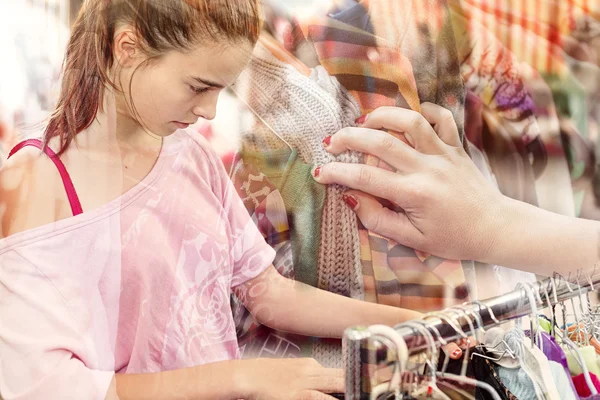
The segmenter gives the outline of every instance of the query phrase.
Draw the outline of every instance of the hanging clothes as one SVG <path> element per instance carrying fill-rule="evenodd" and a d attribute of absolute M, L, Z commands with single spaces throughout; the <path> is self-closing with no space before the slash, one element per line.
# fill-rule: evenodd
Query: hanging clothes
<path fill-rule="evenodd" d="M 580 395 L 582 399 L 593 399 L 595 400 L 600 399 L 600 395 L 592 396 L 590 389 L 587 384 L 587 383 L 583 374 L 575 376 L 572 379 L 578 394 Z M 590 373 L 590 376 L 592 383 L 598 392 L 600 393 L 600 381 L 596 374 Z"/>
<path fill-rule="evenodd" d="M 509 388 L 505 384 L 499 375 L 493 364 L 490 360 L 477 356 L 477 354 L 483 355 L 489 357 L 493 357 L 493 355 L 486 352 L 482 346 L 477 348 L 473 349 L 474 355 L 470 362 L 473 372 L 473 377 L 479 381 L 487 383 L 500 395 L 503 400 L 518 400 L 519 398 L 513 394 Z M 488 392 L 477 387 L 476 392 L 476 399 L 487 400 L 491 400 L 492 398 Z"/>
<path fill-rule="evenodd" d="M 598 356 L 596 352 L 594 347 L 590 345 L 591 346 L 583 346 L 578 349 L 590 373 L 600 376 L 600 367 L 598 361 Z M 569 352 L 567 352 L 566 355 L 569 368 L 571 375 L 576 376 L 582 374 L 582 370 L 577 358 Z"/>

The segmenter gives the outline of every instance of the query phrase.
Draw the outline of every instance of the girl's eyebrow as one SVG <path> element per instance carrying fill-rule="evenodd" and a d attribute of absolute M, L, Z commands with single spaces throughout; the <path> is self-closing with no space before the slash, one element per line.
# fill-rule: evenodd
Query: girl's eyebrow
<path fill-rule="evenodd" d="M 202 78 L 198 77 L 193 77 L 191 78 L 195 80 L 198 82 L 207 86 L 213 87 L 216 88 L 223 89 L 225 86 L 221 84 Z"/>

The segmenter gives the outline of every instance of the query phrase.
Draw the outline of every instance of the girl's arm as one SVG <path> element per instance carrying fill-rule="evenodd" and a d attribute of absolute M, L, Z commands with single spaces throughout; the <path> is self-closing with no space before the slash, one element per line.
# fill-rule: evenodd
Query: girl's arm
<path fill-rule="evenodd" d="M 224 361 L 226 362 L 213 363 L 191 368 L 148 374 L 116 374 L 112 382 L 105 400 L 152 400 L 156 399 L 167 400 L 213 399 L 237 399 L 242 398 L 247 394 L 244 389 L 240 387 L 241 380 L 235 378 L 239 374 L 243 375 L 244 361 Z"/>
<path fill-rule="evenodd" d="M 190 368 L 152 374 L 117 374 L 111 383 L 110 390 L 105 400 L 211 400 L 240 399 L 251 400 L 255 399 L 266 400 L 295 399 L 318 400 L 334 400 L 323 393 L 340 393 L 344 391 L 344 382 L 343 371 L 323 367 L 314 360 L 306 359 L 260 359 L 225 361 Z"/>
<path fill-rule="evenodd" d="M 272 265 L 257 277 L 236 288 L 236 293 L 256 319 L 261 323 L 279 330 L 309 336 L 333 338 L 340 338 L 347 327 L 361 325 L 383 324 L 392 326 L 404 321 L 421 318 L 421 314 L 415 311 L 371 303 L 345 297 L 311 287 L 302 283 L 287 279 L 280 275 Z"/>

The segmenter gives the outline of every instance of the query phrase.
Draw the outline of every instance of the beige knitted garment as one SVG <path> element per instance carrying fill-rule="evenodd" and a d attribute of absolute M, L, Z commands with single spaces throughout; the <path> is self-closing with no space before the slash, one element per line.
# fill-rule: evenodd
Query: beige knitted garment
<path fill-rule="evenodd" d="M 324 138 L 346 127 L 355 126 L 354 120 L 360 115 L 360 108 L 352 96 L 321 67 L 314 68 L 310 77 L 304 76 L 293 67 L 279 61 L 259 43 L 249 67 L 243 72 L 236 85 L 236 93 L 254 113 L 255 120 L 250 131 L 242 136 L 243 147 L 254 152 L 286 148 L 286 143 L 296 150 L 303 161 L 315 167 L 333 161 L 349 163 L 362 163 L 362 155 L 356 152 L 348 152 L 335 157 L 325 151 L 322 142 Z M 347 188 L 337 185 L 330 185 L 327 189 L 322 218 L 318 270 L 318 288 L 353 298 L 363 299 L 364 289 L 356 215 L 344 204 L 342 196 Z M 343 360 L 340 345 L 324 343 L 318 340 L 313 347 L 313 357 L 326 366 L 342 368 Z"/>

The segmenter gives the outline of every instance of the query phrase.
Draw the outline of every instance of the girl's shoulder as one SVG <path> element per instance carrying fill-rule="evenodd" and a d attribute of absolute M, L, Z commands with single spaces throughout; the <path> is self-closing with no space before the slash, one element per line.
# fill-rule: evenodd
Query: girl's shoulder
<path fill-rule="evenodd" d="M 60 177 L 53 162 L 36 147 L 24 147 L 14 154 L 0 169 L 0 239 L 8 236 L 67 218 L 71 216 L 67 197 Z"/>

